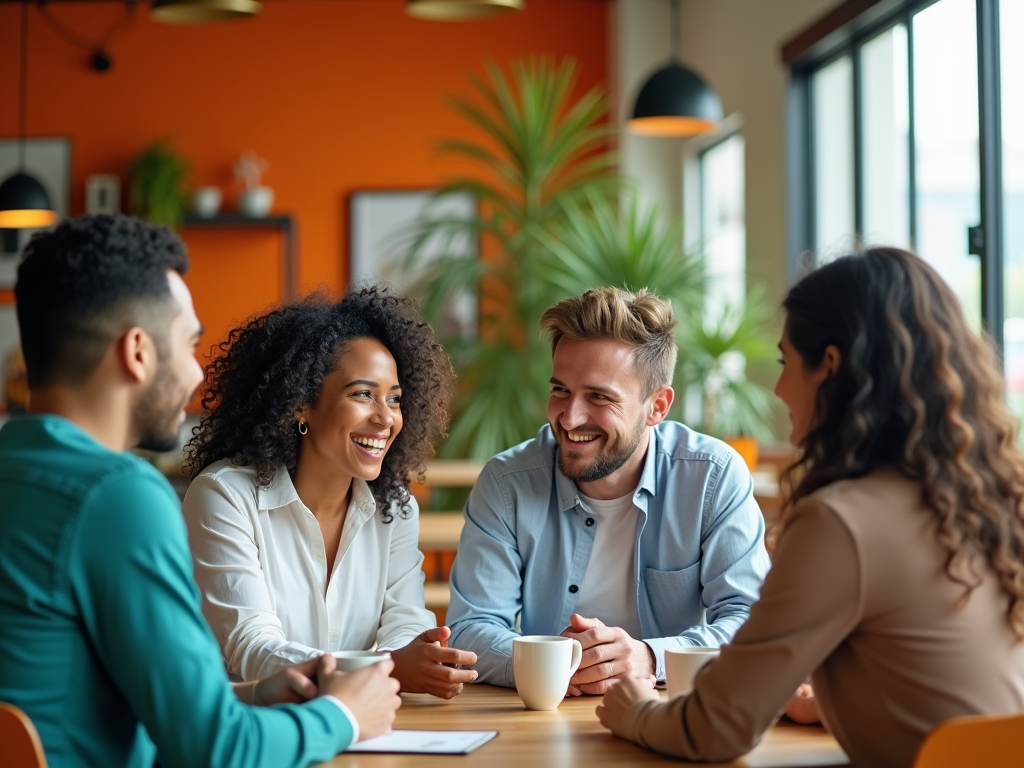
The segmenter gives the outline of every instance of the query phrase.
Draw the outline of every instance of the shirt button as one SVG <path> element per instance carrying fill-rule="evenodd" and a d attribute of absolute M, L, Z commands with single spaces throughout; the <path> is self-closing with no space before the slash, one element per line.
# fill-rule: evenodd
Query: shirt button
<path fill-rule="evenodd" d="M 588 517 L 585 523 L 587 527 L 592 526 L 595 524 L 595 520 L 591 517 Z"/>
<path fill-rule="evenodd" d="M 579 589 L 580 588 L 576 585 L 574 584 L 569 586 L 569 590 L 568 591 L 573 594 L 577 593 Z"/>

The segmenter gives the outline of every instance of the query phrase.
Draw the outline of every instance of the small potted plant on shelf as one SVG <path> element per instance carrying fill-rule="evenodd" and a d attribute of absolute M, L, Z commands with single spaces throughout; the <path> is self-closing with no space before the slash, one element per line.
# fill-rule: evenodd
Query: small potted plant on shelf
<path fill-rule="evenodd" d="M 186 209 L 187 201 L 185 183 L 189 168 L 187 162 L 172 148 L 170 139 L 164 138 L 153 143 L 144 149 L 127 167 L 132 182 L 129 191 L 129 206 L 131 213 L 154 223 L 176 228 L 180 226 Z"/>
<path fill-rule="evenodd" d="M 262 174 L 266 172 L 269 167 L 266 161 L 260 158 L 254 152 L 246 152 L 236 163 L 234 167 L 235 177 L 243 183 L 244 187 L 237 197 L 237 206 L 239 211 L 246 216 L 257 218 L 267 216 L 273 205 L 274 194 L 273 189 L 262 185 L 261 180 Z"/>

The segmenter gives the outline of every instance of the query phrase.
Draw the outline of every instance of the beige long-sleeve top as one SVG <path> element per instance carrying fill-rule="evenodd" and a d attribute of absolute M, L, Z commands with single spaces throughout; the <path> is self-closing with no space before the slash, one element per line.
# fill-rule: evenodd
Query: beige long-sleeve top
<path fill-rule="evenodd" d="M 936 538 L 934 516 L 922 503 L 920 486 L 887 469 L 864 478 L 836 483 L 799 502 L 779 541 L 773 566 L 747 621 L 721 656 L 698 675 L 692 695 L 669 702 L 642 701 L 628 711 L 623 735 L 657 751 L 692 760 L 728 760 L 751 750 L 800 684 L 810 673 L 824 720 L 855 765 L 876 768 L 911 766 L 922 739 L 940 722 L 959 715 L 1024 711 L 1024 642 L 1018 642 L 1005 619 L 1009 602 L 982 558 L 976 562 L 983 581 L 959 607 L 965 588 L 945 575 L 947 553 Z"/>

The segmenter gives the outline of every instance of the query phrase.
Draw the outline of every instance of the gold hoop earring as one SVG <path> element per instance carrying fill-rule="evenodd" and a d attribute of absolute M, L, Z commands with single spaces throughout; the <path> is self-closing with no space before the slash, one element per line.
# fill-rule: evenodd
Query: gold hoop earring
<path fill-rule="evenodd" d="M 308 431 L 308 426 L 304 420 L 300 420 L 298 423 L 298 431 L 300 435 L 305 435 Z"/>

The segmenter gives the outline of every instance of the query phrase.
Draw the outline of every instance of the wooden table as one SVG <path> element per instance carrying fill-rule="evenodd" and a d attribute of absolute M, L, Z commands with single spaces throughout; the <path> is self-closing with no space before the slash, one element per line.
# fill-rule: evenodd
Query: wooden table
<path fill-rule="evenodd" d="M 411 766 L 430 768 L 549 768 L 569 768 L 579 766 L 684 765 L 688 764 L 652 753 L 614 736 L 601 726 L 594 712 L 600 697 L 583 697 L 565 700 L 556 711 L 540 712 L 526 710 L 514 690 L 484 685 L 469 685 L 452 702 L 419 695 L 405 697 L 395 723 L 395 728 L 417 730 L 496 730 L 500 732 L 496 738 L 467 756 L 341 754 L 322 768 L 405 768 Z M 773 727 L 754 751 L 732 763 L 700 764 L 706 766 L 746 766 L 750 768 L 799 768 L 848 765 L 847 758 L 832 736 L 820 728 L 785 723 Z"/>

